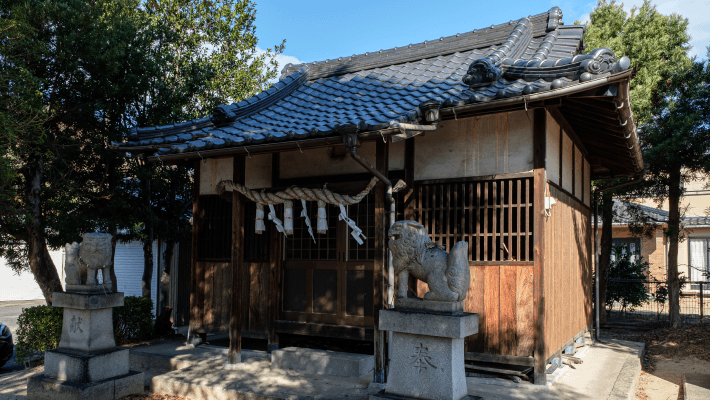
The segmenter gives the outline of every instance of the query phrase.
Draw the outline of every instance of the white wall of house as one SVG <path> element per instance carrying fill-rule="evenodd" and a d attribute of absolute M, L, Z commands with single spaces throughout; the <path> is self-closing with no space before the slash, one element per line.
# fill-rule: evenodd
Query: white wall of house
<path fill-rule="evenodd" d="M 29 271 L 25 271 L 18 275 L 8 266 L 4 258 L 0 258 L 0 301 L 23 300 L 29 300 L 44 299 L 42 292 L 34 278 L 33 274 Z M 50 251 L 50 255 L 58 271 L 62 271 L 63 249 L 53 251 Z"/>
<path fill-rule="evenodd" d="M 120 243 L 116 247 L 115 268 L 119 292 L 124 292 L 125 296 L 142 296 L 143 254 L 142 245 L 139 241 Z M 27 271 L 18 275 L 13 272 L 4 259 L 0 259 L 0 301 L 44 299 L 43 295 L 31 272 Z M 62 247 L 61 249 L 49 252 L 64 286 L 63 267 L 64 251 Z M 151 282 L 151 292 L 154 306 L 156 302 L 156 285 L 158 273 L 157 262 L 157 242 L 153 246 L 154 260 L 153 276 Z"/>

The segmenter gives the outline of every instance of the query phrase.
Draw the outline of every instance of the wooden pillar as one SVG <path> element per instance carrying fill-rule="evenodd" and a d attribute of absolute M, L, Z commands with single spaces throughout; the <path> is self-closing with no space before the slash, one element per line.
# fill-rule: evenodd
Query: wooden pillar
<path fill-rule="evenodd" d="M 385 338 L 384 331 L 379 330 L 379 310 L 386 308 L 386 294 L 387 264 L 388 260 L 385 243 L 386 237 L 387 213 L 384 211 L 390 207 L 386 200 L 385 185 L 381 180 L 375 188 L 375 224 L 376 230 L 374 248 L 375 254 L 373 280 L 374 332 L 374 354 L 375 358 L 374 383 L 385 383 Z M 377 139 L 376 144 L 376 169 L 386 176 L 388 171 L 388 164 L 389 144 Z"/>
<path fill-rule="evenodd" d="M 404 166 L 405 182 L 407 186 L 405 190 L 401 195 L 404 199 L 403 204 L 404 210 L 404 220 L 415 220 L 414 209 L 414 173 L 415 139 L 417 138 L 412 138 L 405 140 Z M 408 280 L 408 294 L 416 297 L 420 297 L 418 290 L 418 280 L 410 274 Z"/>
<path fill-rule="evenodd" d="M 533 198 L 533 240 L 534 262 L 533 266 L 534 282 L 533 293 L 534 317 L 534 384 L 543 386 L 546 382 L 545 335 L 545 308 L 544 285 L 545 250 L 545 219 L 544 208 L 547 182 L 545 177 L 546 143 L 546 127 L 547 113 L 544 108 L 534 109 L 533 144 L 534 191 Z"/>
<path fill-rule="evenodd" d="M 244 205 L 243 194 L 233 190 L 232 195 L 232 271 L 231 304 L 229 330 L 229 339 L 228 364 L 235 364 L 241 362 L 242 318 L 241 302 L 242 300 L 242 281 L 244 265 L 243 243 L 244 231 Z M 233 158 L 233 182 L 243 184 L 245 183 L 245 160 L 244 156 L 237 156 Z"/>
<path fill-rule="evenodd" d="M 199 199 L 200 187 L 200 172 L 201 162 L 195 160 L 193 170 L 193 206 L 191 252 L 190 284 L 189 307 L 189 319 L 190 317 L 188 332 L 187 345 L 198 345 L 201 340 L 197 340 L 197 333 L 202 330 L 201 308 L 203 308 L 198 299 L 198 293 L 200 289 L 198 283 L 198 268 L 197 261 L 199 237 L 201 224 L 201 211 Z"/>
<path fill-rule="evenodd" d="M 282 254 L 281 245 L 283 240 L 281 233 L 274 229 L 270 229 L 269 280 L 269 306 L 268 339 L 267 350 L 270 352 L 279 348 L 279 338 L 275 331 L 276 320 L 278 319 L 280 314 L 281 294 L 281 270 Z M 272 158 L 272 187 L 279 187 L 280 173 L 280 153 L 273 153 Z"/>

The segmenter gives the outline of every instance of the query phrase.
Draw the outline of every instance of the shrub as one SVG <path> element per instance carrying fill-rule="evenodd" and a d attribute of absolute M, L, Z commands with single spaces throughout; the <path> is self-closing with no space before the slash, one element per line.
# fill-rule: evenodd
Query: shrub
<path fill-rule="evenodd" d="M 124 306 L 113 308 L 114 334 L 117 344 L 122 344 L 132 340 L 138 340 L 149 339 L 152 337 L 154 328 L 153 315 L 153 304 L 150 298 L 134 296 L 126 296 L 124 299 Z"/>
<path fill-rule="evenodd" d="M 614 246 L 615 261 L 611 263 L 608 276 L 609 280 L 607 287 L 607 306 L 611 308 L 617 301 L 621 306 L 622 311 L 633 310 L 649 300 L 649 296 L 644 283 L 649 264 L 640 257 L 633 261 L 631 259 L 631 254 L 623 251 L 623 247 L 619 246 Z M 629 281 L 613 282 L 615 280 L 627 280 Z"/>
<path fill-rule="evenodd" d="M 33 357 L 42 356 L 45 350 L 53 349 L 57 347 L 61 337 L 63 318 L 63 308 L 41 305 L 32 307 L 25 308 L 18 319 L 18 323 L 19 327 L 17 331 L 16 355 L 18 364 Z"/>

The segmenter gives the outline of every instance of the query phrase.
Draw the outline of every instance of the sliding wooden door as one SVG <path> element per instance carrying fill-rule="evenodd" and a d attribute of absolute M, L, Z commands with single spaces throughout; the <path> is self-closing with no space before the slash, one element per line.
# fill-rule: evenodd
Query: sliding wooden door
<path fill-rule="evenodd" d="M 327 214 L 328 230 L 326 234 L 315 233 L 317 202 L 307 202 L 307 212 L 313 224 L 315 243 L 310 235 L 301 213 L 301 203 L 295 203 L 294 212 L 294 233 L 285 239 L 285 248 L 282 283 L 282 320 L 357 326 L 373 326 L 373 305 L 374 225 L 374 196 L 368 196 L 359 204 L 348 207 L 348 214 L 364 232 L 368 239 L 360 246 L 351 235 L 351 230 L 344 221 L 340 221 L 338 217 L 340 211 L 338 207 L 329 205 L 326 209 Z"/>

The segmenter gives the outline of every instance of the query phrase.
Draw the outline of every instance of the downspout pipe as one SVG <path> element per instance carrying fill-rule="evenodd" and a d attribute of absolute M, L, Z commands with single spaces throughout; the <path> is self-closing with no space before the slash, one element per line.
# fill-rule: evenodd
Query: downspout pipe
<path fill-rule="evenodd" d="M 386 188 L 386 197 L 390 206 L 389 221 L 386 227 L 386 233 L 395 222 L 396 210 L 396 203 L 393 194 L 396 191 L 401 190 L 404 186 L 398 184 L 396 188 L 393 188 L 392 182 L 383 174 L 375 168 L 366 160 L 357 153 L 357 148 L 354 146 L 350 148 L 349 154 L 352 158 L 384 183 Z M 387 277 L 388 281 L 387 296 L 387 305 L 389 309 L 394 308 L 394 277 L 393 256 L 391 251 L 388 251 L 388 272 Z"/>
<path fill-rule="evenodd" d="M 615 185 L 602 189 L 596 189 L 594 193 L 594 243 L 595 265 L 595 319 L 596 325 L 595 334 L 595 338 L 598 342 L 600 339 L 600 307 L 599 288 L 600 284 L 599 271 L 599 249 L 598 226 L 598 210 L 599 200 L 601 193 L 611 190 L 635 184 L 641 182 L 645 173 L 643 172 L 636 176 L 632 180 Z"/>

